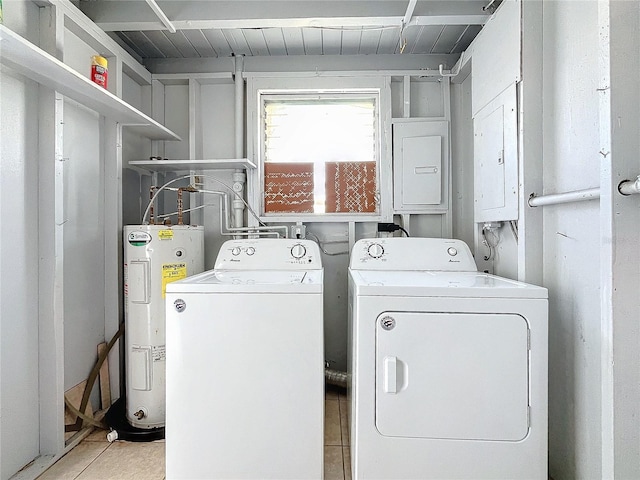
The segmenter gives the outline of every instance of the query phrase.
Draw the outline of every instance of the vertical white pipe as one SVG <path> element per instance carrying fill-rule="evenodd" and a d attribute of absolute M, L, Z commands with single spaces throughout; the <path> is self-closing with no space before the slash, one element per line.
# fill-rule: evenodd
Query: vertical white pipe
<path fill-rule="evenodd" d="M 239 55 L 235 57 L 235 157 L 238 159 L 244 158 L 244 94 L 243 63 L 244 56 Z M 233 202 L 234 220 L 233 224 L 234 228 L 243 227 L 244 219 L 244 203 L 239 199 L 244 197 L 244 189 L 246 180 L 246 176 L 243 170 L 239 169 L 233 173 L 233 188 L 237 195 L 234 198 Z"/>

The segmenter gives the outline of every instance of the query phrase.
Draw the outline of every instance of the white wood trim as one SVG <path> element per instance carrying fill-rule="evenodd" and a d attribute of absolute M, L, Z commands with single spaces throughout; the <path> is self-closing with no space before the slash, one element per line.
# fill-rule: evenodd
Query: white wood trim
<path fill-rule="evenodd" d="M 408 74 L 403 77 L 403 103 L 402 114 L 405 119 L 410 117 L 411 98 L 410 79 L 411 78 Z M 393 118 L 392 119 L 392 123 L 394 123 Z"/>
<path fill-rule="evenodd" d="M 444 116 L 435 116 L 433 117 L 423 117 L 401 118 L 392 118 L 392 124 L 413 123 L 417 123 L 427 121 L 447 121 L 447 118 Z"/>
<path fill-rule="evenodd" d="M 330 70 L 322 71 L 306 71 L 286 72 L 270 71 L 272 72 L 243 71 L 243 77 L 248 78 L 255 77 L 260 78 L 264 77 L 273 78 L 289 78 L 312 77 L 355 77 L 359 78 L 364 77 L 379 77 L 383 76 L 402 77 L 408 76 L 413 77 L 441 77 L 438 69 L 426 69 L 422 70 L 372 70 L 334 71 Z M 444 70 L 443 73 L 450 73 L 450 70 Z"/>
<path fill-rule="evenodd" d="M 190 80 L 197 80 L 201 85 L 216 84 L 228 84 L 233 83 L 233 72 L 214 72 L 212 73 L 194 73 L 158 74 L 153 74 L 151 79 L 159 81 L 165 85 L 187 85 Z"/>
<path fill-rule="evenodd" d="M 122 212 L 122 170 L 123 162 L 122 127 L 115 122 L 102 118 L 101 131 L 103 158 L 102 166 L 103 170 L 103 189 L 104 201 L 103 205 L 104 225 L 104 253 L 105 291 L 104 334 L 105 342 L 109 342 L 118 330 L 121 322 L 123 309 L 122 299 L 123 291 L 123 264 L 122 227 L 123 223 Z M 111 397 L 113 401 L 120 397 L 120 341 L 112 349 L 108 356 Z"/>
<path fill-rule="evenodd" d="M 527 202 L 531 192 L 543 193 L 543 116 L 541 99 L 543 98 L 542 42 L 543 7 L 541 2 L 526 2 L 522 3 L 522 47 L 521 68 L 523 81 L 517 85 L 518 128 L 518 233 L 518 280 L 539 285 L 543 282 L 543 209 L 530 208 Z"/>
<path fill-rule="evenodd" d="M 55 455 L 52 454 L 42 455 L 38 457 L 29 465 L 12 476 L 10 480 L 35 480 L 60 459 L 74 448 L 93 432 L 93 427 L 89 427 L 84 429 L 77 433 L 69 444 L 65 446 Z"/>
<path fill-rule="evenodd" d="M 155 0 L 146 0 L 146 2 L 162 23 L 169 31 L 171 33 L 176 33 L 176 28 Z"/>
<path fill-rule="evenodd" d="M 188 107 L 189 137 L 189 159 L 192 160 L 202 158 L 202 138 L 201 93 L 200 83 L 194 79 L 189 79 L 188 88 L 188 93 L 189 103 Z"/>
<path fill-rule="evenodd" d="M 152 117 L 160 122 L 165 122 L 165 85 L 162 83 L 154 79 L 151 85 L 151 113 Z M 165 145 L 163 141 L 153 140 L 151 151 L 153 156 L 157 156 L 164 157 L 165 149 Z M 156 178 L 153 183 L 156 184 L 157 180 Z"/>
<path fill-rule="evenodd" d="M 251 161 L 247 159 L 195 159 L 193 160 L 133 160 L 128 162 L 130 166 L 141 168 L 150 171 L 175 171 L 204 170 L 245 169 L 255 169 L 256 165 Z"/>
<path fill-rule="evenodd" d="M 120 58 L 124 63 L 124 71 L 133 78 L 140 84 L 151 84 L 151 73 L 140 64 L 140 60 L 134 57 L 109 36 L 97 25 L 88 17 L 83 13 L 69 0 L 47 0 L 65 14 L 65 26 L 87 43 L 91 45 L 96 43 L 101 46 L 98 50 L 105 48 L 113 55 Z"/>
<path fill-rule="evenodd" d="M 39 205 L 38 226 L 38 241 L 39 273 L 38 277 L 39 343 L 39 406 L 40 456 L 56 456 L 65 448 L 64 429 L 64 250 L 63 246 L 64 196 L 63 119 L 64 100 L 61 95 L 43 86 L 38 87 L 39 115 L 39 159 L 38 181 L 36 187 Z M 53 55 L 62 57 L 63 41 L 63 19 L 54 8 L 42 8 L 40 12 L 40 33 L 43 44 Z"/>
<path fill-rule="evenodd" d="M 248 157 L 258 168 L 247 172 L 248 200 L 250 204 L 264 222 L 289 222 L 293 221 L 312 222 L 388 222 L 393 220 L 392 190 L 393 186 L 392 167 L 391 77 L 379 75 L 375 78 L 354 78 L 346 79 L 339 76 L 311 79 L 305 77 L 273 78 L 268 76 L 264 78 L 248 77 L 247 88 L 247 138 L 249 139 L 247 147 Z M 380 211 L 376 214 L 359 214 L 355 213 L 314 215 L 310 214 L 268 215 L 263 214 L 262 183 L 260 161 L 262 136 L 259 132 L 258 122 L 261 114 L 260 97 L 262 93 L 272 93 L 276 94 L 286 91 L 301 91 L 307 92 L 311 90 L 333 90 L 352 91 L 356 94 L 358 90 L 375 91 L 379 92 L 378 118 L 381 147 L 379 155 L 380 172 L 387 172 L 387 175 L 378 175 L 380 194 Z"/>
<path fill-rule="evenodd" d="M 637 346 L 640 341 L 639 317 L 640 263 L 640 198 L 636 196 L 622 196 L 617 189 L 621 179 L 634 177 L 640 168 L 640 141 L 638 134 L 640 127 L 640 93 L 636 79 L 640 73 L 640 60 L 637 53 L 640 48 L 640 22 L 638 2 L 609 1 L 598 3 L 599 63 L 598 93 L 600 100 L 600 127 L 601 189 L 600 208 L 601 230 L 601 328 L 602 426 L 602 478 L 640 478 L 640 457 L 636 454 L 640 449 L 640 365 L 637 359 Z"/>
<path fill-rule="evenodd" d="M 447 207 L 446 212 L 442 216 L 442 229 L 443 237 L 448 238 L 452 238 L 453 234 L 453 192 L 452 169 L 452 146 L 451 148 L 452 136 L 451 101 L 450 80 L 449 76 L 442 79 L 442 93 L 444 108 L 444 116 L 447 121 L 449 130 L 448 139 L 449 144 L 448 149 L 448 157 L 445 159 L 447 167 L 446 178 L 445 180 L 447 188 Z"/>
<path fill-rule="evenodd" d="M 177 30 L 238 29 L 286 28 L 340 28 L 344 27 L 359 28 L 377 28 L 398 27 L 402 26 L 403 16 L 365 17 L 337 17 L 291 18 L 230 19 L 214 19 L 200 20 L 196 19 L 182 20 L 175 20 L 171 22 Z M 407 26 L 454 25 L 484 25 L 489 19 L 490 15 L 434 15 L 432 16 L 414 16 Z M 158 20 L 151 18 L 145 20 L 123 21 L 98 21 L 97 25 L 106 32 L 113 31 L 131 31 L 164 30 L 165 26 Z"/>

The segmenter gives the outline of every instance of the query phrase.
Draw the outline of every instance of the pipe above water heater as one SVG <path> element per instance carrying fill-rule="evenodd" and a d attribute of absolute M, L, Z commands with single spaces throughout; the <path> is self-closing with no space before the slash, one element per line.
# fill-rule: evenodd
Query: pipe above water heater
<path fill-rule="evenodd" d="M 235 75 L 234 79 L 235 83 L 235 154 L 236 158 L 244 158 L 244 90 L 243 67 L 244 55 L 238 55 L 234 57 L 235 63 Z M 239 169 L 233 173 L 233 190 L 237 194 L 232 203 L 233 207 L 233 227 L 239 228 L 244 226 L 244 203 L 239 199 L 244 197 L 244 190 L 246 182 L 246 175 L 243 170 Z"/>

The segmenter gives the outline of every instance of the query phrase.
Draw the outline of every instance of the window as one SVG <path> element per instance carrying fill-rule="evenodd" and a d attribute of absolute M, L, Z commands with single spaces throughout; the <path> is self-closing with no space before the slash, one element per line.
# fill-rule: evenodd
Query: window
<path fill-rule="evenodd" d="M 325 91 L 321 93 L 259 94 L 261 113 L 261 177 L 263 197 L 262 212 L 264 216 L 319 215 L 379 215 L 380 207 L 379 183 L 380 159 L 379 96 L 377 92 L 338 92 Z"/>

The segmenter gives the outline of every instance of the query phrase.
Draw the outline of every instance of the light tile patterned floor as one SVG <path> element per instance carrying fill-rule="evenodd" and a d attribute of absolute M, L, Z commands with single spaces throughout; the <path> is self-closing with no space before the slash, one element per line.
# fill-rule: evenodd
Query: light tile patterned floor
<path fill-rule="evenodd" d="M 94 432 L 81 443 L 40 476 L 37 480 L 163 480 L 165 476 L 165 441 L 149 442 L 126 442 L 120 441 L 109 444 L 106 440 L 105 432 L 100 430 Z M 329 387 L 326 394 L 325 403 L 325 480 L 351 480 L 348 425 L 347 420 L 347 400 L 342 390 Z"/>

